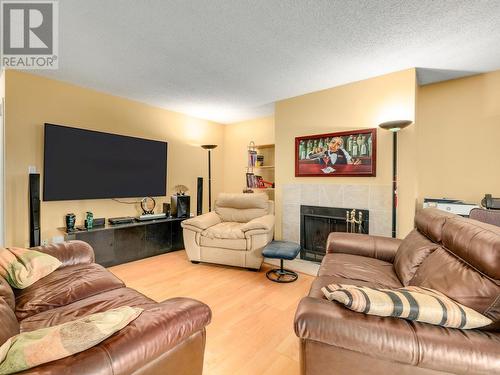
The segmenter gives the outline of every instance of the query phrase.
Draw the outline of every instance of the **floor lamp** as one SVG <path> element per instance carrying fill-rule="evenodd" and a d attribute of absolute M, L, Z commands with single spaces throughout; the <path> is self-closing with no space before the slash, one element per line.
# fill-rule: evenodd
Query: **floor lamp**
<path fill-rule="evenodd" d="M 211 206 L 212 202 L 211 195 L 211 151 L 217 147 L 217 145 L 202 145 L 201 147 L 206 150 L 208 150 L 208 198 L 209 212 L 211 212 Z"/>
<path fill-rule="evenodd" d="M 397 193 L 397 133 L 401 130 L 407 127 L 413 123 L 409 120 L 397 120 L 395 121 L 390 121 L 379 124 L 380 128 L 393 132 L 393 173 L 392 196 L 392 237 L 396 239 L 397 225 L 397 200 L 398 202 Z"/>

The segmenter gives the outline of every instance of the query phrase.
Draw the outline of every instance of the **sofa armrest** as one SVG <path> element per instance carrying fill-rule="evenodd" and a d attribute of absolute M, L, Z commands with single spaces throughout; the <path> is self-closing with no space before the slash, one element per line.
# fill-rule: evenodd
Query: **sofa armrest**
<path fill-rule="evenodd" d="M 76 240 L 60 243 L 30 248 L 32 249 L 52 256 L 58 259 L 62 263 L 61 267 L 73 266 L 74 265 L 95 263 L 95 256 L 92 248 L 87 242 Z"/>
<path fill-rule="evenodd" d="M 254 230 L 262 230 L 267 232 L 272 230 L 274 227 L 275 222 L 275 218 L 274 215 L 266 215 L 253 219 L 246 223 L 241 227 L 242 232 L 246 232 Z"/>
<path fill-rule="evenodd" d="M 214 212 L 210 212 L 205 214 L 201 215 L 182 221 L 181 226 L 184 228 L 194 230 L 200 232 L 207 229 L 212 226 L 221 223 L 222 221 L 218 215 Z"/>
<path fill-rule="evenodd" d="M 402 240 L 393 238 L 353 233 L 334 232 L 329 234 L 327 242 L 326 253 L 340 253 L 364 256 L 374 258 L 388 262 L 393 263 L 395 255 L 402 241 Z"/>
<path fill-rule="evenodd" d="M 141 315 L 127 326 L 103 342 L 85 351 L 63 359 L 48 363 L 26 371 L 21 374 L 39 375 L 44 374 L 79 374 L 83 375 L 100 374 L 113 374 L 122 375 L 136 373 L 144 373 L 139 370 L 150 366 L 162 355 L 182 343 L 197 332 L 203 332 L 211 319 L 211 312 L 208 306 L 198 301 L 186 298 L 173 298 L 160 303 L 154 307 L 144 310 Z"/>
<path fill-rule="evenodd" d="M 500 372 L 500 360 L 498 356 L 498 347 L 500 340 L 500 333 L 475 330 L 463 330 L 446 328 L 423 323 L 411 322 L 403 319 L 370 315 L 351 311 L 339 303 L 311 297 L 305 297 L 300 301 L 295 318 L 295 333 L 300 339 L 319 342 L 330 346 L 333 351 L 337 348 L 346 349 L 380 359 L 452 373 L 469 374 L 487 374 Z"/>

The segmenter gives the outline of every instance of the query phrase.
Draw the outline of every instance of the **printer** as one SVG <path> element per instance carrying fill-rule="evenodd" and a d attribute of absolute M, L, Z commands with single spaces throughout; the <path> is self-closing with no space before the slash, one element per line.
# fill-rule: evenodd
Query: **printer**
<path fill-rule="evenodd" d="M 441 198 L 424 198 L 423 208 L 431 207 L 462 216 L 468 217 L 471 210 L 475 208 L 479 208 L 480 206 L 476 204 L 466 203 L 460 200 L 455 199 Z"/>

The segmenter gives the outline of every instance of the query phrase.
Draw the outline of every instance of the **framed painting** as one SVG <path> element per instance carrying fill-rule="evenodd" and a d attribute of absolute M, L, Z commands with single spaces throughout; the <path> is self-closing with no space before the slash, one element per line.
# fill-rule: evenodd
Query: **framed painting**
<path fill-rule="evenodd" d="M 355 130 L 299 137 L 295 137 L 295 177 L 372 177 L 376 176 L 376 128 L 372 129 Z"/>

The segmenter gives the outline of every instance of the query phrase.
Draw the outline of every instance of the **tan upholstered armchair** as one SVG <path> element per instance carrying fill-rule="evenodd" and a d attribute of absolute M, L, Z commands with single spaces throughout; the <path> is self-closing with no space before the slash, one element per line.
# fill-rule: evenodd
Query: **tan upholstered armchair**
<path fill-rule="evenodd" d="M 269 200 L 266 194 L 230 194 L 224 193 L 219 195 L 215 203 L 215 211 L 186 220 L 182 222 L 184 242 L 188 257 L 193 263 L 204 262 L 259 269 L 263 261 L 262 250 L 273 239 L 274 229 L 274 202 Z"/>

